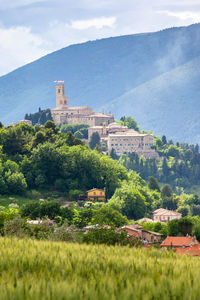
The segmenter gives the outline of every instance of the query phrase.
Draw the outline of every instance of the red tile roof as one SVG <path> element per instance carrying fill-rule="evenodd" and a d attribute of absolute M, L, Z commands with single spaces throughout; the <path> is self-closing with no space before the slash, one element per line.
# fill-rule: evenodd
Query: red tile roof
<path fill-rule="evenodd" d="M 196 244 L 198 245 L 194 245 L 190 247 L 180 248 L 176 248 L 176 253 L 184 255 L 184 254 L 192 256 L 200 256 L 200 244 Z"/>
<path fill-rule="evenodd" d="M 193 237 L 174 237 L 170 236 L 168 237 L 162 242 L 161 246 L 174 246 L 178 247 L 179 245 L 179 247 L 186 246 L 190 246 L 191 243 L 197 240 Z"/>

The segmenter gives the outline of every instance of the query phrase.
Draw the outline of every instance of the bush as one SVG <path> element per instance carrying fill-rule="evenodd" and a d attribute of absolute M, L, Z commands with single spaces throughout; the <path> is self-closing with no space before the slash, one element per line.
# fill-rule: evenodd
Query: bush
<path fill-rule="evenodd" d="M 121 231 L 117 230 L 114 228 L 107 229 L 102 227 L 98 228 L 95 228 L 90 230 L 83 238 L 83 242 L 95 244 L 117 245 L 121 245 L 123 246 L 127 245 L 132 246 L 138 246 L 140 243 L 140 241 L 136 238 L 132 240 L 129 239 L 126 231 Z"/>
<path fill-rule="evenodd" d="M 59 227 L 56 228 L 53 233 L 50 234 L 49 239 L 53 240 L 54 241 L 61 241 L 70 242 L 81 243 L 83 238 L 83 233 L 79 232 L 71 231 L 67 230 L 65 223 L 63 226 Z"/>
<path fill-rule="evenodd" d="M 14 219 L 10 220 L 4 222 L 4 227 L 3 229 L 4 235 L 12 236 L 16 236 L 22 238 L 26 236 L 28 232 L 28 225 L 25 220 L 23 220 L 20 216 L 16 216 Z"/>

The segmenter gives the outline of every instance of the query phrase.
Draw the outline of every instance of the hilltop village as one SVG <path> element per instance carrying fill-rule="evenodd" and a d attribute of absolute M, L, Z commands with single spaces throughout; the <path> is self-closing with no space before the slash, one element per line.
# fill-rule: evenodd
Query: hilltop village
<path fill-rule="evenodd" d="M 57 125 L 65 124 L 72 124 L 76 123 L 85 124 L 89 125 L 88 134 L 88 141 L 85 142 L 88 143 L 94 133 L 98 133 L 102 144 L 106 145 L 107 151 L 109 153 L 114 150 L 116 154 L 120 156 L 124 153 L 136 153 L 140 156 L 143 155 L 146 159 L 150 159 L 154 158 L 159 160 L 159 156 L 157 152 L 152 148 L 154 142 L 154 138 L 152 134 L 142 134 L 132 129 L 130 129 L 126 126 L 122 126 L 121 124 L 114 121 L 114 114 L 106 114 L 99 112 L 94 112 L 91 108 L 87 106 L 75 107 L 70 107 L 68 104 L 68 98 L 65 94 L 65 85 L 60 83 L 56 85 L 56 108 L 52 109 L 51 113 L 53 120 Z"/>

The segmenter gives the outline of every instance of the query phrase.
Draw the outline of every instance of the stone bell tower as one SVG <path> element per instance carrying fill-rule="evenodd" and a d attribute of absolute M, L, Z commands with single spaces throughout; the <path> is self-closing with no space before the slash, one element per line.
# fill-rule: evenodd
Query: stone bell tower
<path fill-rule="evenodd" d="M 69 97 L 65 96 L 65 89 L 64 84 L 56 84 L 56 107 L 62 109 L 67 109 L 68 107 L 68 98 Z"/>

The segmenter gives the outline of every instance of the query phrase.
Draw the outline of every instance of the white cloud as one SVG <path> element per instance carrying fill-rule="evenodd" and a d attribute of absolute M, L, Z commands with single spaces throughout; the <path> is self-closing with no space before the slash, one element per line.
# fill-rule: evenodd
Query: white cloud
<path fill-rule="evenodd" d="M 82 20 L 72 21 L 71 26 L 73 29 L 84 30 L 89 29 L 87 28 L 95 27 L 97 29 L 102 29 L 104 27 L 113 27 L 116 21 L 116 17 L 99 17 L 101 18 L 96 18 L 92 19 Z"/>
<path fill-rule="evenodd" d="M 166 14 L 166 15 L 177 18 L 184 21 L 188 21 L 186 20 L 193 22 L 200 22 L 200 12 L 188 11 L 183 11 L 179 12 L 173 11 L 164 10 L 162 11 L 158 11 L 158 13 Z"/>
<path fill-rule="evenodd" d="M 18 27 L 4 28 L 0 28 L 0 57 L 2 58 L 0 61 L 0 71 L 1 75 L 6 73 L 16 68 L 32 61 L 46 54 L 47 52 L 43 47 L 44 41 L 39 36 L 32 33 L 30 28 L 26 27 L 22 27 Z"/>

